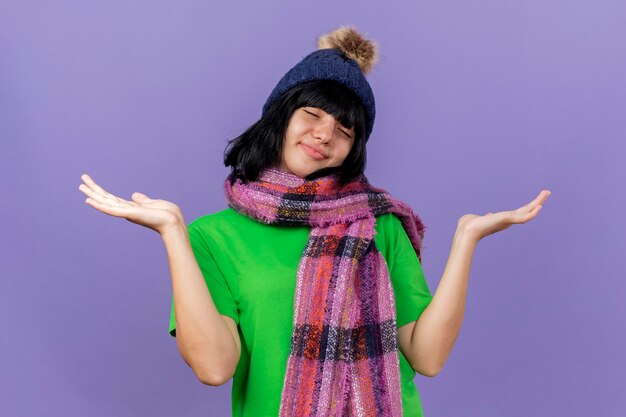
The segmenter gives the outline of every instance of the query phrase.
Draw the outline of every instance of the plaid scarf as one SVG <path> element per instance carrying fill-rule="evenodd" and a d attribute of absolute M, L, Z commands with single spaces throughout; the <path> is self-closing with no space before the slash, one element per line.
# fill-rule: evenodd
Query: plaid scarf
<path fill-rule="evenodd" d="M 385 259 L 375 245 L 374 237 L 376 216 L 391 212 L 398 216 L 420 260 L 420 250 L 425 228 L 420 219 L 407 204 L 394 198 L 384 190 L 371 186 L 364 174 L 357 180 L 340 187 L 335 173 L 308 181 L 294 174 L 273 168 L 261 170 L 258 181 L 243 182 L 230 174 L 225 184 L 225 194 L 229 207 L 265 224 L 288 226 L 308 226 L 312 228 L 297 270 L 291 347 L 281 397 L 280 416 L 386 416 L 402 417 L 402 404 L 394 293 Z"/>

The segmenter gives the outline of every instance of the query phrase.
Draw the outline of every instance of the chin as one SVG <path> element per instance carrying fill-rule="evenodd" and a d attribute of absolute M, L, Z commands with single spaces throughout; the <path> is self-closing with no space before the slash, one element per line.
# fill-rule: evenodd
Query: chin
<path fill-rule="evenodd" d="M 294 169 L 296 170 L 291 170 L 293 173 L 303 178 L 304 178 L 315 172 L 319 170 L 320 169 Z"/>
<path fill-rule="evenodd" d="M 293 164 L 287 165 L 287 167 L 290 172 L 303 178 L 313 173 L 325 167 L 317 167 L 317 166 L 299 161 L 297 161 Z"/>

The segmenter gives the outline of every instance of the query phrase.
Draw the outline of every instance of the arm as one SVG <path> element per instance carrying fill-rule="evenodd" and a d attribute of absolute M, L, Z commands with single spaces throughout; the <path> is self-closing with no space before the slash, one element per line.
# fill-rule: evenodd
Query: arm
<path fill-rule="evenodd" d="M 432 300 L 416 322 L 410 323 L 399 329 L 399 342 L 407 359 L 415 371 L 426 376 L 435 376 L 442 368 L 459 334 L 464 314 L 467 288 L 472 257 L 477 241 L 469 236 L 464 230 L 462 226 L 458 226 L 454 236 L 450 253 L 442 278 Z"/>
<path fill-rule="evenodd" d="M 182 222 L 164 232 L 162 236 L 167 251 L 172 279 L 173 293 L 176 322 L 176 339 L 180 354 L 201 381 L 208 385 L 223 385 L 234 373 L 240 356 L 241 344 L 234 320 L 219 313 L 211 297 L 192 249 L 185 224 Z"/>
<path fill-rule="evenodd" d="M 448 260 L 438 288 L 431 302 L 416 322 L 410 323 L 399 330 L 399 341 L 401 349 L 414 370 L 428 376 L 435 376 L 442 368 L 458 336 L 463 319 L 469 275 L 473 253 L 478 242 L 484 237 L 504 230 L 515 224 L 522 224 L 534 219 L 542 208 L 545 201 L 552 193 L 548 190 L 542 190 L 534 200 L 518 209 L 482 215 L 466 214 L 459 219 Z"/>
<path fill-rule="evenodd" d="M 194 371 L 201 381 L 209 385 L 220 385 L 226 382 L 234 373 L 239 360 L 241 345 L 235 322 L 232 318 L 219 314 L 208 290 L 191 245 L 188 232 L 180 208 L 174 203 L 160 199 L 152 199 L 146 195 L 138 192 L 133 193 L 132 201 L 128 201 L 106 191 L 92 180 L 86 173 L 80 176 L 85 183 L 78 188 L 89 197 L 85 201 L 98 210 L 112 216 L 125 218 L 131 222 L 147 227 L 159 233 L 164 241 L 168 255 L 171 272 L 175 307 L 177 343 L 179 350 L 185 361 Z"/>

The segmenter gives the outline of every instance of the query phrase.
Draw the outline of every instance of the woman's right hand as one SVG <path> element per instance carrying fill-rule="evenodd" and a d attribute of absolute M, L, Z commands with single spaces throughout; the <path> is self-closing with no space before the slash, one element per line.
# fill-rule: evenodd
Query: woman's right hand
<path fill-rule="evenodd" d="M 174 203 L 160 199 L 154 200 L 143 194 L 135 191 L 131 196 L 132 201 L 127 201 L 108 192 L 94 182 L 89 175 L 85 174 L 80 176 L 84 183 L 79 185 L 79 189 L 89 197 L 85 201 L 96 209 L 109 215 L 124 218 L 129 221 L 149 228 L 157 232 L 162 235 L 171 228 L 185 224 L 180 208 Z"/>

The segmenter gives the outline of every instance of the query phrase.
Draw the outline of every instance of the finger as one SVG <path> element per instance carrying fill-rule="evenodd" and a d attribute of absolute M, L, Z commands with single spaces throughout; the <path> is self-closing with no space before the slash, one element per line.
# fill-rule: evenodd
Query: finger
<path fill-rule="evenodd" d="M 112 194 L 111 194 L 105 190 L 100 186 L 93 181 L 89 175 L 85 174 L 81 175 L 81 179 L 93 190 L 97 193 L 103 196 L 112 196 Z"/>
<path fill-rule="evenodd" d="M 111 215 L 117 217 L 121 217 L 128 218 L 131 212 L 130 211 L 131 207 L 128 206 L 114 205 L 109 204 L 106 202 L 103 203 L 97 200 L 88 197 L 85 202 L 89 204 L 96 209 L 106 214 Z"/>
<path fill-rule="evenodd" d="M 134 192 L 131 196 L 131 198 L 132 200 L 142 202 L 146 202 L 152 200 L 151 198 L 144 194 L 139 192 Z"/>
<path fill-rule="evenodd" d="M 87 185 L 83 187 L 92 190 L 92 194 L 89 196 L 95 199 L 97 198 L 93 193 L 97 193 L 99 195 L 103 197 L 97 200 L 102 203 L 104 202 L 103 198 L 107 198 L 117 202 L 131 205 L 135 205 L 135 203 L 126 200 L 113 194 L 108 192 L 101 187 L 96 184 L 87 174 L 83 174 L 81 177 Z"/>
<path fill-rule="evenodd" d="M 534 209 L 534 207 L 536 207 L 541 196 L 541 192 L 538 196 L 529 203 L 524 206 L 523 207 L 529 211 Z"/>
<path fill-rule="evenodd" d="M 550 192 L 546 190 L 542 190 L 536 198 L 529 203 L 515 210 L 516 213 L 526 214 L 531 212 L 533 210 L 539 205 L 543 203 L 545 200 L 550 194 Z"/>
<path fill-rule="evenodd" d="M 514 223 L 522 224 L 527 222 L 533 219 L 539 212 L 542 208 L 542 206 L 540 205 L 536 205 L 531 211 L 524 213 L 515 213 L 513 216 Z"/>
<path fill-rule="evenodd" d="M 529 204 L 532 208 L 536 207 L 539 204 L 544 200 L 545 200 L 546 193 L 545 191 L 541 191 L 537 197 L 530 203 Z"/>
<path fill-rule="evenodd" d="M 80 184 L 79 187 L 80 190 L 93 200 L 96 201 L 100 204 L 105 204 L 109 206 L 119 205 L 129 203 L 124 200 L 116 197 L 110 194 L 108 195 L 103 195 L 95 191 L 84 184 Z"/>
<path fill-rule="evenodd" d="M 543 204 L 551 194 L 551 191 L 547 190 L 542 190 L 537 197 L 533 202 L 534 203 L 537 205 L 543 205 Z"/>

